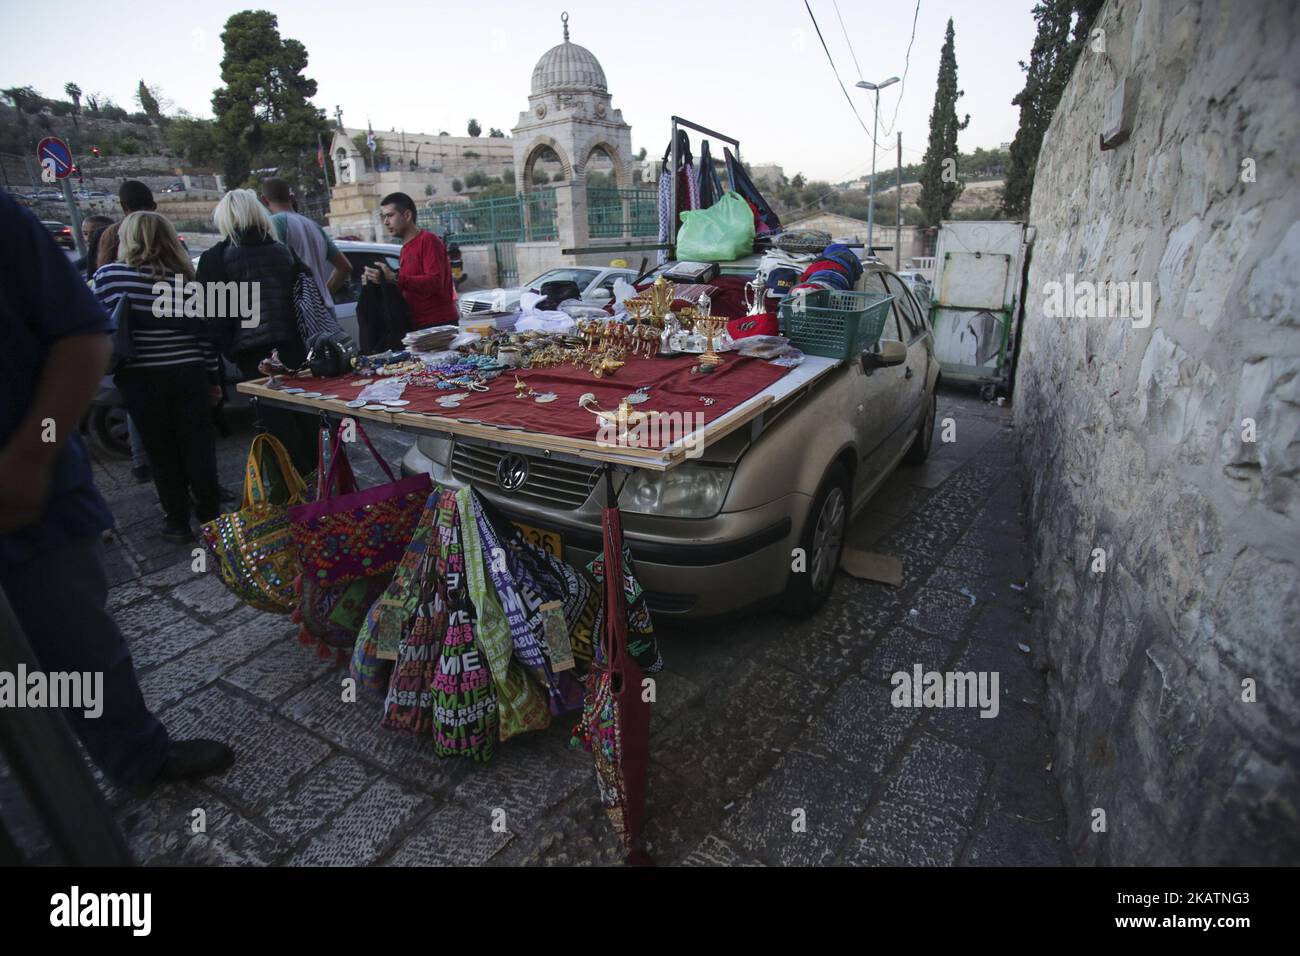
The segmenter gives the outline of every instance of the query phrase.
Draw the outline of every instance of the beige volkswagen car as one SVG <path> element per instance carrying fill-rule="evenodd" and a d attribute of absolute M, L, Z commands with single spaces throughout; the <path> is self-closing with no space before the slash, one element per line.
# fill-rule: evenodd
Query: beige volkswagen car
<path fill-rule="evenodd" d="M 736 431 L 704 450 L 703 455 L 665 472 L 637 470 L 615 476 L 623 526 L 650 609 L 659 617 L 708 618 L 760 606 L 778 606 L 792 616 L 808 616 L 818 609 L 831 591 L 848 524 L 901 461 L 920 463 L 929 454 L 935 415 L 935 389 L 940 374 L 927 318 L 899 277 L 872 259 L 857 288 L 895 296 L 879 346 L 842 365 L 766 413 L 760 423 Z M 597 463 L 559 460 L 542 452 L 523 455 L 479 440 L 422 435 L 402 460 L 405 473 L 429 472 L 434 481 L 454 488 L 469 482 L 535 540 L 573 564 L 585 564 L 600 550 L 604 484 Z"/>

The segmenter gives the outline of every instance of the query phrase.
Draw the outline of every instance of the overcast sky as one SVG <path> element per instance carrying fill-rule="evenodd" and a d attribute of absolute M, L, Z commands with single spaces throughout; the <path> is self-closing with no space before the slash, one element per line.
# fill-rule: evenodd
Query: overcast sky
<path fill-rule="evenodd" d="M 261 4 L 209 0 L 180 4 L 64 0 L 42 17 L 28 1 L 0 0 L 0 86 L 29 85 L 54 98 L 70 79 L 131 109 L 138 80 L 161 87 L 166 99 L 198 116 L 211 116 L 211 93 L 220 85 L 221 31 L 227 16 L 242 9 L 269 8 L 278 15 L 281 35 L 303 41 L 310 57 L 307 73 L 319 83 L 315 103 L 332 115 L 337 103 L 347 125 L 435 133 L 441 129 L 463 136 L 468 118 L 509 131 L 526 107 L 532 68 L 545 51 L 562 40 L 560 12 L 569 11 L 571 40 L 592 50 L 605 70 L 614 105 L 632 127 L 633 146 L 662 154 L 673 113 L 738 138 L 749 162 L 774 161 L 811 179 L 846 180 L 870 170 L 870 140 L 843 97 L 802 0 L 664 0 L 627 2 L 508 0 L 391 0 L 381 3 L 287 0 Z M 1034 33 L 1031 0 L 922 0 L 909 66 L 905 61 L 916 1 L 837 0 L 848 41 L 832 0 L 810 0 L 838 71 L 868 129 L 872 123 L 872 94 L 852 86 L 861 76 L 874 82 L 906 72 L 906 83 L 887 88 L 880 96 L 880 167 L 894 164 L 894 130 L 903 132 L 904 163 L 918 161 L 924 152 L 946 19 L 954 19 L 959 85 L 965 92 L 957 111 L 972 118 L 959 140 L 962 150 L 995 146 L 1014 138 L 1019 112 L 1009 103 L 1024 81 L 1017 62 L 1028 57 Z"/>

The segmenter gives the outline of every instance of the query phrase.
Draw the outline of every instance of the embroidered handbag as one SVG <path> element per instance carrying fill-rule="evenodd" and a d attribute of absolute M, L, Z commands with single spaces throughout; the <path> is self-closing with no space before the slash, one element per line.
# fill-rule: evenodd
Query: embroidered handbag
<path fill-rule="evenodd" d="M 364 490 L 353 490 L 335 494 L 335 483 L 347 460 L 343 445 L 344 423 L 340 423 L 334 442 L 335 450 L 318 501 L 290 508 L 289 514 L 303 569 L 304 581 L 331 586 L 342 585 L 360 578 L 391 574 L 409 544 L 432 488 L 430 477 L 424 473 L 397 480 L 358 422 L 351 422 L 389 479 L 388 483 Z"/>
<path fill-rule="evenodd" d="M 320 658 L 337 657 L 339 664 L 345 664 L 370 607 L 387 585 L 387 574 L 353 578 L 337 583 L 300 572 L 295 586 L 296 604 L 292 619 L 301 625 L 299 641 L 307 646 L 315 645 Z M 319 432 L 317 481 L 317 503 L 327 503 L 327 489 L 332 488 L 344 497 L 358 493 L 358 488 L 342 443 L 343 427 L 340 422 L 339 430 L 332 440 L 324 427 Z M 294 535 L 295 549 L 301 562 L 301 545 L 298 531 L 292 523 L 293 509 L 289 509 L 290 528 Z M 328 446 L 336 449 L 331 457 L 327 452 Z"/>
<path fill-rule="evenodd" d="M 245 474 L 243 501 L 240 510 L 222 515 L 200 527 L 204 542 L 214 559 L 222 581 L 231 592 L 243 602 L 261 610 L 288 614 L 295 606 L 294 581 L 301 570 L 288 516 L 288 506 L 303 502 L 306 489 L 285 448 L 273 435 L 262 433 L 254 437 L 249 450 Z"/>

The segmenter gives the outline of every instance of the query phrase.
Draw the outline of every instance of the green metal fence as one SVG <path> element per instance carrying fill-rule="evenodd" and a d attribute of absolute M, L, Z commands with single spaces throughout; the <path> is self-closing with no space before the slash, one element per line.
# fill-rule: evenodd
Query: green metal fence
<path fill-rule="evenodd" d="M 418 224 L 444 235 L 450 235 L 461 245 L 550 240 L 558 237 L 555 219 L 555 195 L 552 189 L 524 194 L 458 203 L 444 202 L 420 210 L 417 217 Z"/>
<path fill-rule="evenodd" d="M 421 226 L 452 237 L 461 245 L 554 240 L 558 238 L 556 218 L 556 197 L 553 189 L 531 191 L 525 194 L 458 203 L 446 201 L 419 210 L 418 221 Z M 593 238 L 640 237 L 656 235 L 658 227 L 656 193 L 651 189 L 593 189 L 587 194 L 589 234 Z"/>
<path fill-rule="evenodd" d="M 587 195 L 589 236 L 593 238 L 641 237 L 657 235 L 658 227 L 657 194 L 654 189 L 627 189 L 589 188 Z"/>

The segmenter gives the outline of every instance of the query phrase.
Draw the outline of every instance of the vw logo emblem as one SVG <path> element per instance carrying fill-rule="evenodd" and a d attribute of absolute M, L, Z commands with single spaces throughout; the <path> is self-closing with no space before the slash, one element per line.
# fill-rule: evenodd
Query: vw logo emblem
<path fill-rule="evenodd" d="M 527 459 L 521 455 L 512 453 L 505 456 L 499 461 L 496 471 L 499 486 L 505 491 L 515 491 L 521 488 L 527 483 L 529 476 L 529 467 Z"/>

